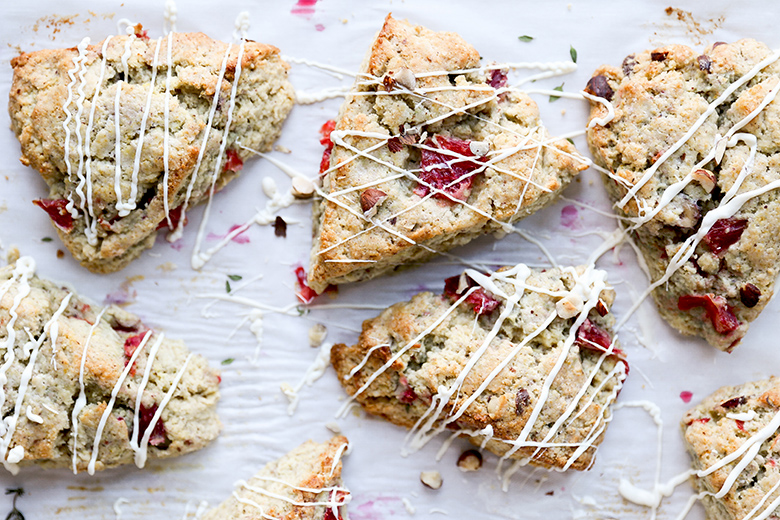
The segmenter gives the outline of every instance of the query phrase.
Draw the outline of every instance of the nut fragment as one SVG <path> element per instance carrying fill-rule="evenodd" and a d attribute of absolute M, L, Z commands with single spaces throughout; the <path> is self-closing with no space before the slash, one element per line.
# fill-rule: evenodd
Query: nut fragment
<path fill-rule="evenodd" d="M 323 342 L 327 335 L 327 328 L 323 324 L 317 323 L 310 328 L 308 333 L 310 346 L 314 348 L 321 346 Z"/>
<path fill-rule="evenodd" d="M 569 293 L 556 303 L 556 309 L 558 316 L 564 319 L 569 319 L 579 314 L 582 310 L 584 303 L 580 295 L 573 293 Z"/>
<path fill-rule="evenodd" d="M 375 188 L 368 188 L 361 193 L 360 198 L 361 209 L 366 216 L 370 217 L 376 214 L 377 210 L 377 206 L 383 202 L 387 198 L 387 194 L 384 192 Z"/>
<path fill-rule="evenodd" d="M 471 141 L 469 144 L 469 148 L 472 153 L 477 156 L 482 157 L 488 153 L 490 149 L 490 144 L 486 142 L 480 141 Z"/>
<path fill-rule="evenodd" d="M 588 82 L 585 88 L 585 92 L 594 96 L 603 98 L 609 101 L 613 98 L 614 92 L 610 86 L 606 77 L 602 75 L 598 75 L 591 78 Z"/>
<path fill-rule="evenodd" d="M 667 51 L 653 51 L 655 52 L 651 52 L 651 57 L 652 61 L 664 61 L 667 57 L 669 52 Z"/>
<path fill-rule="evenodd" d="M 709 194 L 714 188 L 716 183 L 716 179 L 714 173 L 708 170 L 704 169 L 697 169 L 691 174 L 693 179 L 698 182 L 705 191 Z"/>
<path fill-rule="evenodd" d="M 758 287 L 751 283 L 748 283 L 741 288 L 740 289 L 740 300 L 746 307 L 751 308 L 758 304 L 759 300 L 761 296 L 761 292 Z"/>
<path fill-rule="evenodd" d="M 710 73 L 711 69 L 712 61 L 706 54 L 703 54 L 697 57 L 698 66 L 700 70 Z"/>
<path fill-rule="evenodd" d="M 472 449 L 473 450 L 468 450 L 462 453 L 458 459 L 457 464 L 461 472 L 477 471 L 482 465 L 482 456 L 479 451 Z"/>
<path fill-rule="evenodd" d="M 420 474 L 420 479 L 423 484 L 428 487 L 435 490 L 441 488 L 442 484 L 442 478 L 440 472 L 435 470 L 428 471 L 422 471 Z"/>
<path fill-rule="evenodd" d="M 530 393 L 524 388 L 520 388 L 517 393 L 515 400 L 515 410 L 518 416 L 522 416 L 524 411 L 530 403 Z"/>
<path fill-rule="evenodd" d="M 413 72 L 407 68 L 402 68 L 395 72 L 394 77 L 396 83 L 404 87 L 409 90 L 414 90 L 416 87 L 416 78 Z"/>
<path fill-rule="evenodd" d="M 623 60 L 622 65 L 622 69 L 624 76 L 630 76 L 633 71 L 636 64 L 635 56 L 634 54 L 630 54 Z"/>
<path fill-rule="evenodd" d="M 307 199 L 312 197 L 314 193 L 315 189 L 314 184 L 306 178 L 302 177 L 294 177 L 292 180 L 292 193 L 295 198 L 300 199 Z"/>
<path fill-rule="evenodd" d="M 608 307 L 602 299 L 599 299 L 596 306 L 596 309 L 600 316 L 605 316 L 609 313 L 609 309 Z"/>

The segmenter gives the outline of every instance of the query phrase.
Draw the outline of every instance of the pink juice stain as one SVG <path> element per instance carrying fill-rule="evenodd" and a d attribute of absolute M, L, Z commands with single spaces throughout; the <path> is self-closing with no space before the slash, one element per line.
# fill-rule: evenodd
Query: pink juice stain
<path fill-rule="evenodd" d="M 313 15 L 315 11 L 315 6 L 318 0 L 298 0 L 291 10 L 291 14 L 304 17 L 308 19 Z"/>
<path fill-rule="evenodd" d="M 220 240 L 224 238 L 231 232 L 240 227 L 240 225 L 236 224 L 229 228 L 228 232 L 224 235 L 218 235 L 210 232 L 207 236 L 207 240 Z M 244 234 L 246 230 L 231 238 L 232 241 L 241 244 L 245 244 L 250 242 L 250 238 Z"/>
<path fill-rule="evenodd" d="M 573 205 L 566 205 L 561 211 L 561 226 L 571 229 L 578 229 L 582 226 L 579 221 L 579 217 L 577 208 Z"/>

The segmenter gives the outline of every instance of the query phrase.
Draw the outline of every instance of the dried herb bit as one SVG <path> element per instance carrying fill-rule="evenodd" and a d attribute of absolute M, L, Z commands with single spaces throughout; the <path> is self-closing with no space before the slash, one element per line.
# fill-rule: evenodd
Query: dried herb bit
<path fill-rule="evenodd" d="M 221 361 L 221 365 L 228 365 L 232 364 L 235 360 L 235 358 L 228 358 Z"/>
<path fill-rule="evenodd" d="M 24 515 L 17 509 L 16 504 L 17 499 L 25 494 L 24 488 L 7 488 L 5 492 L 7 496 L 8 495 L 14 494 L 12 509 L 7 516 L 5 520 L 25 520 Z"/>
<path fill-rule="evenodd" d="M 531 36 L 527 35 L 523 35 L 518 37 L 519 41 L 524 42 L 531 42 L 534 38 Z"/>
<path fill-rule="evenodd" d="M 570 55 L 573 62 L 576 63 L 577 61 L 577 51 L 574 47 L 570 45 Z"/>
<path fill-rule="evenodd" d="M 563 92 L 563 87 L 565 83 L 562 83 L 562 84 L 552 89 L 555 91 Z M 552 95 L 549 99 L 550 102 L 553 102 L 561 98 L 559 97 L 561 96 L 556 96 Z"/>
<path fill-rule="evenodd" d="M 44 237 L 40 240 L 43 242 L 51 242 L 53 239 L 50 237 Z"/>
<path fill-rule="evenodd" d="M 229 281 L 226 281 L 226 291 L 228 294 L 231 293 L 231 287 Z"/>
<path fill-rule="evenodd" d="M 573 145 L 575 144 L 573 140 L 574 139 L 568 138 L 567 137 L 567 141 L 571 143 Z"/>
<path fill-rule="evenodd" d="M 287 224 L 281 216 L 277 216 L 274 222 L 274 232 L 276 237 L 286 238 Z"/>
<path fill-rule="evenodd" d="M 227 275 L 230 280 L 233 281 L 238 281 L 242 280 L 242 276 L 240 275 Z"/>

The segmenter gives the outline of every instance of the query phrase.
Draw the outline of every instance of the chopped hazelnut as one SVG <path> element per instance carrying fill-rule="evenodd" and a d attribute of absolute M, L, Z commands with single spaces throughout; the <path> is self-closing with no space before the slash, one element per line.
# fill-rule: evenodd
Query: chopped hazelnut
<path fill-rule="evenodd" d="M 312 197 L 314 193 L 315 189 L 314 184 L 306 178 L 302 177 L 294 177 L 292 180 L 292 193 L 295 198 L 300 199 L 307 199 Z"/>
<path fill-rule="evenodd" d="M 691 174 L 693 179 L 698 182 L 705 191 L 709 194 L 714 188 L 716 183 L 716 179 L 714 173 L 708 170 L 704 169 L 697 169 Z"/>
<path fill-rule="evenodd" d="M 327 328 L 323 324 L 317 323 L 310 328 L 308 333 L 310 346 L 314 348 L 321 346 L 323 342 L 327 335 Z"/>
<path fill-rule="evenodd" d="M 428 487 L 435 490 L 441 488 L 442 484 L 442 478 L 440 472 L 435 470 L 430 471 L 422 471 L 420 474 L 420 479 L 423 484 Z"/>
<path fill-rule="evenodd" d="M 458 459 L 457 464 L 459 469 L 464 472 L 476 471 L 482 466 L 482 456 L 479 451 L 472 449 L 473 450 L 468 450 L 462 453 Z"/>

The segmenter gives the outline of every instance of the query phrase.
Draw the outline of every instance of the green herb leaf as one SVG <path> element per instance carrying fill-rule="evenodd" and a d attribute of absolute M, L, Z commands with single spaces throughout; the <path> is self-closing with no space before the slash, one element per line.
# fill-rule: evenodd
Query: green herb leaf
<path fill-rule="evenodd" d="M 577 61 L 577 53 L 576 49 L 572 46 L 570 44 L 570 55 L 573 62 L 576 63 Z"/>
<path fill-rule="evenodd" d="M 228 358 L 221 361 L 221 365 L 228 365 L 232 364 L 235 360 L 235 358 Z"/>
<path fill-rule="evenodd" d="M 568 141 L 573 145 L 575 144 L 573 140 L 574 139 L 568 138 L 567 137 L 567 141 Z"/>
<path fill-rule="evenodd" d="M 51 242 L 53 239 L 50 237 L 44 237 L 40 240 L 43 242 Z"/>
<path fill-rule="evenodd" d="M 242 278 L 242 276 L 240 275 L 227 275 L 230 280 L 235 281 L 240 281 Z"/>
<path fill-rule="evenodd" d="M 308 313 L 309 309 L 307 309 L 304 307 L 300 305 L 299 304 L 296 308 L 297 311 L 299 316 L 302 316 Z"/>
<path fill-rule="evenodd" d="M 562 92 L 563 90 L 564 83 L 562 83 L 562 84 L 554 88 L 553 90 L 557 91 Z M 560 96 L 550 96 L 549 101 L 552 102 L 556 101 L 556 100 L 560 99 Z"/>
<path fill-rule="evenodd" d="M 526 35 L 524 35 L 518 37 L 519 41 L 524 42 L 531 42 L 534 38 L 530 36 Z"/>
<path fill-rule="evenodd" d="M 226 292 L 229 293 L 231 292 L 231 287 L 229 281 L 226 281 Z"/>

